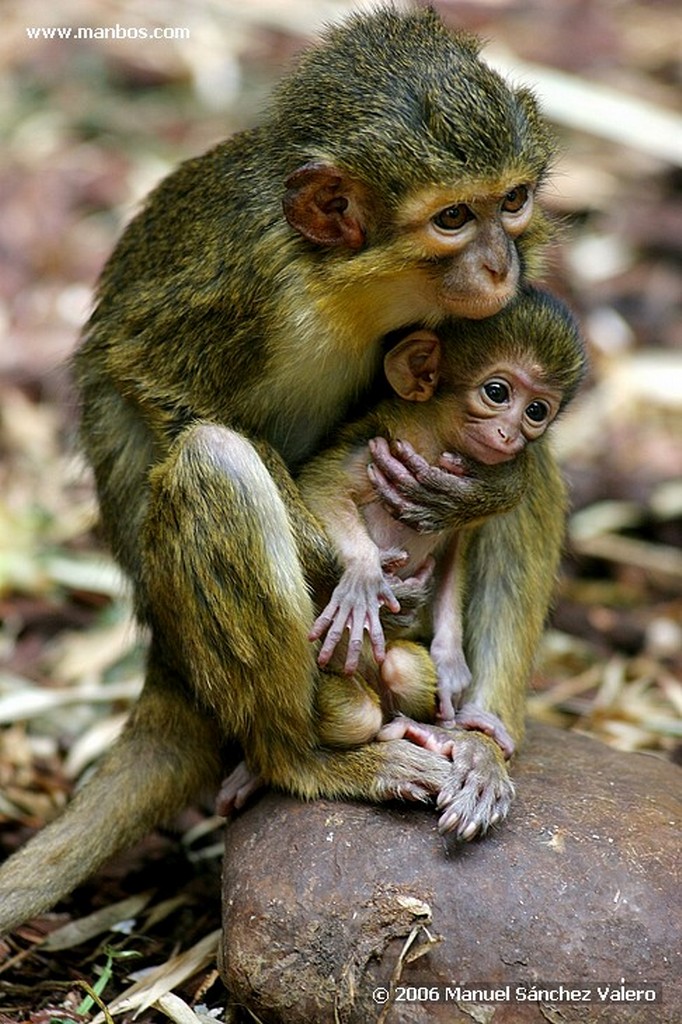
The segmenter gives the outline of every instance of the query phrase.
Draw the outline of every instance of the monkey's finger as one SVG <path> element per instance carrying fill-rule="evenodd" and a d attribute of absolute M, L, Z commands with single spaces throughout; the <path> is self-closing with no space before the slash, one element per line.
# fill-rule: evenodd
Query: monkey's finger
<path fill-rule="evenodd" d="M 385 473 L 386 465 L 382 462 L 381 469 L 376 463 L 369 463 L 367 473 L 379 499 L 393 517 L 421 533 L 436 532 L 451 524 L 453 504 L 460 495 L 460 485 L 465 478 L 457 477 L 440 469 L 432 470 L 436 480 L 427 479 L 417 480 L 405 471 L 395 459 L 393 464 L 399 468 L 396 475 Z M 443 486 L 443 480 L 451 482 L 448 487 Z M 452 483 L 457 480 L 457 487 Z"/>
<path fill-rule="evenodd" d="M 414 576 L 409 577 L 404 580 L 396 579 L 393 585 L 394 592 L 400 603 L 402 612 L 406 613 L 413 612 L 420 608 L 428 598 L 430 591 L 429 584 L 433 566 L 429 564 L 421 567 Z"/>
<path fill-rule="evenodd" d="M 386 573 L 393 574 L 407 563 L 409 559 L 409 555 L 407 551 L 398 549 L 385 550 L 380 552 L 381 564 L 382 570 Z"/>
<path fill-rule="evenodd" d="M 457 712 L 450 693 L 446 693 L 440 695 L 438 715 L 439 723 L 446 728 L 449 722 L 454 725 Z"/>
<path fill-rule="evenodd" d="M 487 831 L 490 826 L 497 823 L 503 817 L 502 812 L 488 812 L 487 808 L 482 808 L 472 817 L 464 809 L 456 805 L 449 807 L 438 819 L 438 829 L 441 834 L 453 832 L 460 841 L 468 842 Z"/>
<path fill-rule="evenodd" d="M 422 586 L 430 581 L 437 561 L 430 554 L 418 568 L 413 575 L 407 578 L 404 582 L 412 584 L 416 586 Z"/>
<path fill-rule="evenodd" d="M 396 440 L 390 446 L 383 438 L 379 438 L 372 452 L 374 461 L 387 476 L 392 479 L 409 493 L 417 492 L 425 482 L 430 484 L 433 480 L 437 480 L 442 472 L 435 468 L 406 441 Z"/>
<path fill-rule="evenodd" d="M 319 639 L 326 633 L 334 620 L 339 608 L 337 601 L 331 601 L 322 611 L 313 624 L 308 634 L 308 640 L 313 641 Z"/>
<path fill-rule="evenodd" d="M 501 761 L 487 740 L 470 733 L 460 735 L 451 756 L 455 770 L 449 782 L 443 786 L 436 800 L 437 808 L 442 812 L 438 825 L 440 832 L 454 832 L 458 839 L 467 841 L 482 833 L 505 817 L 508 812 L 514 792 L 514 787 Z"/>
<path fill-rule="evenodd" d="M 438 821 L 438 829 L 441 834 L 453 832 L 460 841 L 469 841 L 480 833 L 485 831 L 489 823 L 482 808 L 476 807 L 476 801 L 468 791 L 466 785 L 454 795 L 450 786 L 441 791 L 437 800 L 438 809 L 445 808 Z"/>
<path fill-rule="evenodd" d="M 429 489 L 448 497 L 455 496 L 472 483 L 471 478 L 466 475 L 461 459 L 451 453 L 442 453 L 436 465 L 431 465 L 406 441 L 398 440 L 393 443 L 392 453 L 409 471 L 418 486 L 428 486 Z"/>
<path fill-rule="evenodd" d="M 234 804 L 235 811 L 241 809 L 247 802 L 254 793 L 259 791 L 264 785 L 262 778 L 258 775 L 253 775 L 251 779 L 239 788 L 237 792 Z"/>
<path fill-rule="evenodd" d="M 422 474 L 430 468 L 428 463 L 409 446 L 404 443 L 396 442 L 396 453 L 393 452 L 384 438 L 379 437 L 371 440 L 369 446 L 373 461 L 368 468 L 373 468 L 379 471 L 384 481 L 388 484 L 398 485 L 401 491 L 406 494 L 419 490 L 419 481 L 412 467 L 417 468 Z M 406 456 L 411 457 L 412 466 L 408 464 L 407 458 L 398 457 L 404 448 Z M 402 443 L 403 448 L 398 447 Z"/>
<path fill-rule="evenodd" d="M 327 630 L 332 620 L 324 616 L 320 616 L 315 621 L 308 634 L 308 640 L 312 642 L 321 638 Z"/>
<path fill-rule="evenodd" d="M 438 457 L 437 465 L 449 474 L 462 477 L 466 475 L 465 462 L 461 456 L 450 452 L 444 452 Z"/>
<path fill-rule="evenodd" d="M 402 715 L 397 715 L 392 720 L 383 725 L 375 737 L 375 741 L 386 742 L 403 739 L 405 732 Z"/>
<path fill-rule="evenodd" d="M 406 739 L 418 746 L 442 756 L 449 757 L 454 747 L 454 741 L 429 725 L 419 723 L 403 715 L 399 715 L 381 729 L 376 738 L 384 741 L 392 739 Z"/>
<path fill-rule="evenodd" d="M 415 722 L 409 722 L 405 734 L 406 738 L 428 750 L 446 757 L 451 755 L 455 745 L 454 740 L 449 737 L 444 736 L 435 728 Z"/>
<path fill-rule="evenodd" d="M 407 498 L 384 474 L 375 464 L 370 463 L 367 468 L 368 475 L 382 503 L 388 507 L 390 511 L 405 514 L 419 515 L 421 507 Z"/>
<path fill-rule="evenodd" d="M 365 621 L 365 628 L 368 634 L 373 654 L 377 664 L 382 664 L 386 657 L 384 631 L 377 610 L 368 610 Z M 400 606 L 398 605 L 398 611 Z"/>
<path fill-rule="evenodd" d="M 364 636 L 366 616 L 365 613 L 354 608 L 348 617 L 346 625 L 349 631 L 349 635 L 347 653 L 344 669 L 347 674 L 353 674 L 358 668 L 364 640 Z"/>
<path fill-rule="evenodd" d="M 461 814 L 456 807 L 450 807 L 438 818 L 438 830 L 442 835 L 455 829 L 460 819 Z"/>
<path fill-rule="evenodd" d="M 349 615 L 340 610 L 334 617 L 322 646 L 318 654 L 317 663 L 322 667 L 326 666 L 330 660 L 344 633 L 349 624 Z"/>
<path fill-rule="evenodd" d="M 384 584 L 378 594 L 378 606 L 383 606 L 396 615 L 400 610 L 401 606 L 392 589 L 385 583 Z"/>
<path fill-rule="evenodd" d="M 472 703 L 467 703 L 456 712 L 455 717 L 457 724 L 462 728 L 469 730 L 482 732 L 493 739 L 498 745 L 502 751 L 506 760 L 510 759 L 515 751 L 515 742 L 500 719 L 495 715 L 477 707 Z"/>
<path fill-rule="evenodd" d="M 398 439 L 392 443 L 391 454 L 398 459 L 400 463 L 407 467 L 413 476 L 418 479 L 420 475 L 426 474 L 432 467 L 423 456 L 418 453 L 408 441 Z"/>
<path fill-rule="evenodd" d="M 469 492 L 477 482 L 465 474 L 458 456 L 445 452 L 439 457 L 438 464 L 432 465 L 406 441 L 396 440 L 389 449 L 387 445 L 377 445 L 374 460 L 385 476 L 392 480 L 399 491 L 435 510 L 440 508 L 443 501 L 448 503 Z"/>
<path fill-rule="evenodd" d="M 329 663 L 340 640 L 340 636 L 334 636 L 328 633 L 326 640 L 318 653 L 317 662 L 320 667 L 324 668 Z"/>

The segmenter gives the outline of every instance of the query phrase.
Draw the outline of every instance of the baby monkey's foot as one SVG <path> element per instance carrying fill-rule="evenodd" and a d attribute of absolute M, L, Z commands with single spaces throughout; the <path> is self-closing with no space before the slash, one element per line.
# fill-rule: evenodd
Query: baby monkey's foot
<path fill-rule="evenodd" d="M 234 811 L 243 807 L 253 793 L 257 792 L 264 785 L 260 776 L 253 772 L 247 767 L 246 762 L 242 761 L 222 783 L 215 802 L 216 813 L 221 816 L 227 817 Z"/>
<path fill-rule="evenodd" d="M 398 739 L 406 739 L 426 749 L 449 758 L 453 750 L 456 739 L 456 734 L 455 730 L 416 721 L 403 715 L 399 715 L 383 726 L 377 735 L 376 739 L 382 741 Z"/>

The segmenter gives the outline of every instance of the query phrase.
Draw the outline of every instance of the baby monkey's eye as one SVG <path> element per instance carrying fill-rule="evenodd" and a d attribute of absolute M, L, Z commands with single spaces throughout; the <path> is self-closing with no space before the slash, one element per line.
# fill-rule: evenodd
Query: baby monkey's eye
<path fill-rule="evenodd" d="M 432 222 L 440 229 L 446 231 L 455 231 L 461 229 L 473 216 L 472 212 L 466 204 L 456 204 L 441 211 L 432 218 Z"/>
<path fill-rule="evenodd" d="M 504 382 L 497 380 L 492 380 L 487 382 L 483 386 L 483 390 L 486 396 L 495 404 L 503 404 L 510 400 L 510 391 L 508 387 Z"/>
<path fill-rule="evenodd" d="M 502 207 L 505 211 L 514 213 L 520 211 L 527 203 L 529 196 L 528 186 L 520 185 L 507 192 L 502 203 Z"/>
<path fill-rule="evenodd" d="M 533 423 L 542 423 L 549 418 L 550 412 L 549 406 L 543 401 L 539 400 L 535 400 L 526 407 L 525 414 Z"/>

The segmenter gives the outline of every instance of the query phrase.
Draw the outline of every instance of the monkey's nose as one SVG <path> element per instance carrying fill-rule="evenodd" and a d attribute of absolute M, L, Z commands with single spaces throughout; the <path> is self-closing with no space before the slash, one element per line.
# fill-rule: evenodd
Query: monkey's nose
<path fill-rule="evenodd" d="M 485 266 L 494 284 L 502 284 L 508 276 L 509 272 L 509 266 L 505 264 L 504 266 L 491 265 L 490 263 L 486 263 Z"/>

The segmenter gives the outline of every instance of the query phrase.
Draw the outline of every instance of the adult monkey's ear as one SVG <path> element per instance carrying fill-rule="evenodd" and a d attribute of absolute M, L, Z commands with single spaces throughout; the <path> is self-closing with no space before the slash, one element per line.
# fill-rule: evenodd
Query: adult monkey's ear
<path fill-rule="evenodd" d="M 421 330 L 410 333 L 388 352 L 384 360 L 384 369 L 388 382 L 399 397 L 411 401 L 428 401 L 432 396 L 438 383 L 441 354 L 440 340 L 435 333 L 425 330 Z"/>
<path fill-rule="evenodd" d="M 366 200 L 366 191 L 345 172 L 328 163 L 318 161 L 305 164 L 292 173 L 286 181 L 287 190 L 283 198 L 284 214 L 289 224 L 309 241 L 320 246 L 331 247 L 343 246 L 356 251 L 364 245 L 366 217 L 364 207 Z"/>

